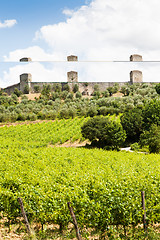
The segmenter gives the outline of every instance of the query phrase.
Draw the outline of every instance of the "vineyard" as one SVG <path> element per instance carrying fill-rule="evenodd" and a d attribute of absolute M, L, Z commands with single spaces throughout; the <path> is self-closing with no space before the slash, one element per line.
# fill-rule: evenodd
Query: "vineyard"
<path fill-rule="evenodd" d="M 67 141 L 83 140 L 81 134 L 81 127 L 86 118 L 74 118 L 76 119 L 59 120 L 27 125 L 10 126 L 0 127 L 0 134 L 0 211 L 2 216 L 7 218 L 8 223 L 14 221 L 20 217 L 20 207 L 17 199 L 21 196 L 30 223 L 33 221 L 42 224 L 58 224 L 61 230 L 66 228 L 72 220 L 67 206 L 67 202 L 71 202 L 79 225 L 81 229 L 86 228 L 96 229 L 103 232 L 112 225 L 125 227 L 130 226 L 135 227 L 142 223 L 141 191 L 145 191 L 146 196 L 146 200 L 147 223 L 160 223 L 160 156 L 152 154 L 148 155 L 135 153 L 123 152 L 107 151 L 100 149 L 74 148 L 59 148 L 50 146 L 59 143 L 63 143 Z"/>

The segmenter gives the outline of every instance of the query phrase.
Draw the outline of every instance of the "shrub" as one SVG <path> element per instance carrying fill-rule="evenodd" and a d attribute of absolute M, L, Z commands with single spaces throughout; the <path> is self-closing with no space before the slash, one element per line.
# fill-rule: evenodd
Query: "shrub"
<path fill-rule="evenodd" d="M 160 83 L 158 83 L 155 87 L 156 92 L 160 95 Z"/>
<path fill-rule="evenodd" d="M 70 90 L 70 88 L 68 84 L 65 84 L 63 87 L 63 91 L 65 91 L 69 92 Z"/>
<path fill-rule="evenodd" d="M 92 144 L 96 146 L 114 149 L 118 149 L 124 142 L 126 138 L 126 134 L 122 127 L 122 125 L 118 122 L 105 117 L 94 117 L 86 122 L 82 127 L 82 136 L 85 138 L 90 140 Z"/>
<path fill-rule="evenodd" d="M 108 114 L 107 107 L 105 106 L 101 106 L 103 107 L 100 107 L 98 111 L 99 113 L 99 115 L 103 115 L 104 116 Z"/>
<path fill-rule="evenodd" d="M 66 98 L 69 99 L 73 100 L 73 93 L 68 93 Z"/>
<path fill-rule="evenodd" d="M 15 88 L 13 93 L 18 97 L 20 97 L 22 94 L 21 90 L 20 92 L 17 88 Z"/>
<path fill-rule="evenodd" d="M 92 93 L 92 97 L 93 95 L 95 99 L 98 99 L 100 97 L 101 93 L 99 91 L 95 91 Z"/>
<path fill-rule="evenodd" d="M 59 117 L 62 118 L 60 119 L 65 118 L 65 119 L 69 118 L 69 112 L 68 108 L 62 108 L 59 113 Z"/>
<path fill-rule="evenodd" d="M 157 99 L 153 100 L 152 100 L 148 102 L 145 106 L 143 111 L 144 127 L 146 130 L 150 130 L 149 129 L 152 124 L 160 125 L 160 100 L 155 100 Z"/>
<path fill-rule="evenodd" d="M 102 92 L 102 96 L 105 97 L 109 97 L 109 91 L 108 90 L 104 90 L 106 91 Z"/>
<path fill-rule="evenodd" d="M 100 85 L 96 84 L 94 86 L 94 91 L 99 91 L 99 86 Z"/>
<path fill-rule="evenodd" d="M 50 84 L 46 85 L 48 84 L 44 85 L 43 86 L 43 90 L 42 88 L 41 94 L 47 97 L 51 96 L 50 95 L 51 89 L 51 85 Z"/>
<path fill-rule="evenodd" d="M 82 99 L 82 95 L 79 91 L 77 92 L 76 93 L 76 98 L 80 99 L 81 97 Z"/>
<path fill-rule="evenodd" d="M 124 113 L 123 114 L 120 119 L 121 119 L 121 123 L 123 127 L 123 128 L 126 132 L 128 140 L 133 141 L 139 141 L 140 134 L 142 133 L 143 129 L 143 123 L 142 110 L 137 108 L 132 109 L 134 110 L 130 110 Z"/>
<path fill-rule="evenodd" d="M 60 92 L 62 91 L 62 87 L 61 83 L 55 83 L 53 88 L 55 92 L 61 93 Z"/>
<path fill-rule="evenodd" d="M 139 144 L 136 142 L 132 144 L 131 145 L 131 150 L 136 151 L 138 151 L 140 148 Z"/>
<path fill-rule="evenodd" d="M 152 124 L 149 130 L 150 131 L 145 131 L 141 134 L 140 138 L 140 142 L 141 146 L 149 145 L 147 146 L 149 146 L 149 152 L 152 153 L 160 153 L 160 126 L 157 126 L 156 124 Z"/>
<path fill-rule="evenodd" d="M 25 94 L 29 94 L 29 87 L 30 86 L 26 85 L 24 87 L 23 93 Z"/>
<path fill-rule="evenodd" d="M 28 120 L 35 121 L 37 119 L 37 115 L 33 113 L 30 113 L 27 117 Z"/>
<path fill-rule="evenodd" d="M 18 114 L 14 111 L 10 113 L 10 121 L 12 122 L 16 122 L 16 121 L 18 118 Z"/>
<path fill-rule="evenodd" d="M 34 91 L 35 93 L 39 93 L 40 91 L 40 86 L 39 85 L 35 85 L 34 87 Z"/>
<path fill-rule="evenodd" d="M 22 112 L 21 111 L 18 115 L 18 116 L 17 120 L 24 121 L 27 119 L 27 114 Z"/>
<path fill-rule="evenodd" d="M 75 84 L 73 88 L 73 92 L 75 93 L 78 92 L 79 88 L 78 84 Z"/>
<path fill-rule="evenodd" d="M 52 92 L 51 97 L 50 95 L 50 99 L 54 101 L 61 96 L 59 94 L 58 92 Z"/>
<path fill-rule="evenodd" d="M 77 113 L 76 109 L 73 107 L 69 107 L 68 112 L 68 116 L 72 118 L 76 117 L 76 113 Z"/>
<path fill-rule="evenodd" d="M 40 111 L 37 115 L 38 119 L 44 120 L 45 118 L 46 120 L 46 112 L 42 111 Z"/>
<path fill-rule="evenodd" d="M 54 110 L 49 110 L 51 111 L 47 111 L 46 114 L 46 118 L 48 119 L 55 120 L 57 115 L 57 112 Z"/>
<path fill-rule="evenodd" d="M 61 99 L 64 100 L 65 100 L 68 94 L 68 91 L 66 90 L 62 92 L 60 96 Z"/>
<path fill-rule="evenodd" d="M 87 112 L 87 116 L 93 117 L 97 115 L 98 113 L 96 106 L 90 106 Z"/>

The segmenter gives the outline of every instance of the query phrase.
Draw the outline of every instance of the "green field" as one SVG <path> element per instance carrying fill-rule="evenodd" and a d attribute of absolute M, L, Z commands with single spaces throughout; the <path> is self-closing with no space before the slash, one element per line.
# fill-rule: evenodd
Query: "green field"
<path fill-rule="evenodd" d="M 26 212 L 30 221 L 33 220 L 42 224 L 50 223 L 59 224 L 62 228 L 67 226 L 71 219 L 67 205 L 68 200 L 72 203 L 79 225 L 98 229 L 103 231 L 110 225 L 136 226 L 142 222 L 141 191 L 145 191 L 146 197 L 146 203 L 147 219 L 148 223 L 160 223 L 160 155 L 123 152 L 107 151 L 100 149 L 74 148 L 62 148 L 50 146 L 59 143 L 63 143 L 69 140 L 74 141 L 78 139 L 82 139 L 80 128 L 83 123 L 87 119 L 81 118 L 76 118 L 67 120 L 60 120 L 34 124 L 5 127 L 0 127 L 0 212 L 10 220 L 14 220 L 20 216 L 20 208 L 17 200 L 19 196 L 23 199 Z"/>

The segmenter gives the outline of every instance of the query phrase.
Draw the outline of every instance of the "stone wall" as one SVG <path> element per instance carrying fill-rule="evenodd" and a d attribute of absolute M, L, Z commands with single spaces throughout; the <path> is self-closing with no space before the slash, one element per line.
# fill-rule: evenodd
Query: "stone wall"
<path fill-rule="evenodd" d="M 15 87 L 16 88 L 19 90 L 20 90 L 20 83 L 13 85 L 8 87 L 2 90 L 4 91 L 9 95 L 11 95 L 14 91 Z"/>
<path fill-rule="evenodd" d="M 82 82 L 71 83 L 63 82 L 30 82 L 30 93 L 34 93 L 34 86 L 39 86 L 40 88 L 40 90 L 42 90 L 44 85 L 51 85 L 51 89 L 53 89 L 56 83 L 57 84 L 61 84 L 63 91 L 64 85 L 68 84 L 69 85 L 71 90 L 73 90 L 74 84 L 77 84 L 79 87 L 80 92 L 86 94 L 86 95 L 90 95 L 92 94 L 94 90 L 94 86 L 97 85 L 100 91 L 105 91 L 108 87 L 112 87 L 115 83 L 115 82 L 86 82 L 88 83 Z M 6 87 L 8 88 L 3 89 L 7 94 L 11 95 L 14 91 L 15 88 L 19 89 L 17 90 L 22 90 L 23 87 L 24 89 L 25 84 L 23 83 L 21 87 L 21 84 L 19 83 L 12 86 Z M 120 87 L 129 82 L 117 82 L 118 83 Z"/>
<path fill-rule="evenodd" d="M 112 87 L 115 83 L 116 82 L 88 82 L 87 84 L 80 82 L 78 82 L 78 72 L 72 71 L 68 72 L 67 73 L 67 82 L 61 82 L 62 88 L 63 90 L 63 86 L 68 83 L 68 86 L 69 84 L 71 90 L 73 90 L 74 85 L 77 84 L 79 85 L 79 89 L 81 93 L 83 93 L 87 95 L 91 95 L 93 93 L 95 84 L 96 85 L 98 85 L 100 91 L 105 91 L 108 87 Z M 52 90 L 53 88 L 56 83 L 57 82 L 32 82 L 32 75 L 28 73 L 23 73 L 25 74 L 20 75 L 20 83 L 16 84 L 17 85 L 9 86 L 3 90 L 9 94 L 11 94 L 14 90 L 16 88 L 17 88 L 23 92 L 24 92 L 24 88 L 27 84 L 32 94 L 34 91 L 34 86 L 37 85 L 41 88 L 39 89 L 42 90 L 44 84 L 45 85 L 51 85 Z M 142 72 L 137 70 L 134 70 L 130 72 L 130 80 L 129 84 L 133 84 L 137 82 L 142 82 L 143 79 Z M 130 61 L 143 61 L 142 56 L 137 54 L 134 54 L 130 56 Z M 74 55 L 71 55 L 67 57 L 67 61 L 78 61 L 78 57 Z M 27 62 L 31 61 L 31 58 L 23 58 L 19 60 L 22 62 Z M 128 82 L 118 82 L 119 86 L 122 86 Z"/>

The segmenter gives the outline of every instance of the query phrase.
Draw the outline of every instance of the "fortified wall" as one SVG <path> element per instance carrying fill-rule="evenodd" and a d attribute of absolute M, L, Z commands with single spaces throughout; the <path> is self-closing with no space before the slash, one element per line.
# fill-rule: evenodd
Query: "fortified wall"
<path fill-rule="evenodd" d="M 24 73 L 20 75 L 20 82 L 16 84 L 3 89 L 9 95 L 13 93 L 15 88 L 16 88 L 21 91 L 24 92 L 25 87 L 28 86 L 29 90 L 30 93 L 34 93 L 34 87 L 38 85 L 40 89 L 42 89 L 44 85 L 51 85 L 51 89 L 56 83 L 58 83 L 62 85 L 62 91 L 64 87 L 67 83 L 70 87 L 70 89 L 73 89 L 74 85 L 78 83 L 79 89 L 79 91 L 84 95 L 90 95 L 93 93 L 95 84 L 96 85 L 98 85 L 100 91 L 103 91 L 107 89 L 105 88 L 111 87 L 116 83 L 114 82 L 87 82 L 87 84 L 83 82 L 79 82 L 78 79 L 78 72 L 74 71 L 69 71 L 71 72 L 67 72 L 67 81 L 65 82 L 32 82 L 32 75 L 29 73 Z M 139 83 L 143 82 L 143 75 L 141 71 L 137 70 L 134 70 L 130 72 L 130 79 L 128 82 L 130 84 Z M 135 54 L 130 56 L 130 61 L 138 62 L 143 60 L 141 55 L 140 55 Z M 78 61 L 78 57 L 73 55 L 67 57 L 67 61 L 74 62 L 74 61 Z M 30 62 L 33 60 L 30 58 L 25 57 L 25 58 L 20 59 L 20 62 Z M 127 82 L 118 82 L 119 86 L 122 86 L 127 83 Z"/>

